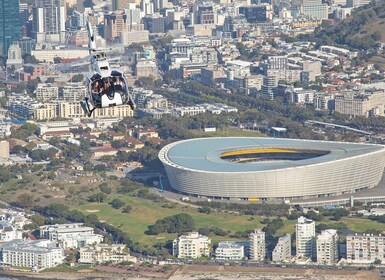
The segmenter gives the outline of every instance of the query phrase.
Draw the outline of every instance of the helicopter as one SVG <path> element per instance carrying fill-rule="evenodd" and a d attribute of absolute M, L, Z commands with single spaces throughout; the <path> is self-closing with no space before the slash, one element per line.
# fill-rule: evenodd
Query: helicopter
<path fill-rule="evenodd" d="M 93 68 L 93 72 L 87 74 L 87 86 L 88 96 L 82 102 L 82 107 L 89 118 L 95 109 L 126 105 L 126 104 L 130 106 L 133 111 L 135 108 L 135 104 L 127 86 L 127 81 L 122 71 L 118 69 L 111 69 L 106 54 L 105 49 L 97 49 L 94 33 L 90 22 L 87 22 L 87 28 L 89 40 L 89 52 L 91 57 L 90 61 Z"/>

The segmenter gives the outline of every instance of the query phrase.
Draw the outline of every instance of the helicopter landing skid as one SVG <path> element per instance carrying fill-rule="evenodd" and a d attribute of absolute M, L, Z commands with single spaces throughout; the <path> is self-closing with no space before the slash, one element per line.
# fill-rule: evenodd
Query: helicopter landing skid
<path fill-rule="evenodd" d="M 88 97 L 87 99 L 86 97 L 84 101 L 81 101 L 81 105 L 84 111 L 88 117 L 92 117 L 91 116 L 93 112 L 96 108 L 94 106 L 91 110 L 88 100 Z"/>

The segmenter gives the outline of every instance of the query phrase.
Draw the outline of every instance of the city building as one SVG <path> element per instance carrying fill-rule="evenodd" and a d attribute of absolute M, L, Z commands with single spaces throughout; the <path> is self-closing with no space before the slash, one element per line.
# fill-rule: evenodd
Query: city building
<path fill-rule="evenodd" d="M 67 84 L 60 88 L 61 92 L 61 99 L 71 102 L 84 100 L 83 99 L 87 96 L 87 89 L 85 85 L 81 83 L 67 83 Z"/>
<path fill-rule="evenodd" d="M 129 262 L 136 263 L 137 261 L 136 257 L 130 255 L 128 249 L 125 244 L 114 244 L 110 245 L 106 244 L 98 244 L 94 246 L 87 246 L 79 248 L 79 255 L 80 257 L 78 261 L 80 263 L 95 264 L 99 264 L 109 262 L 114 263 Z"/>
<path fill-rule="evenodd" d="M 220 260 L 240 260 L 244 259 L 246 248 L 245 250 L 246 245 L 245 242 L 224 241 L 220 242 L 219 242 L 218 246 L 215 251 L 215 259 Z"/>
<path fill-rule="evenodd" d="M 362 94 L 354 92 L 348 92 L 341 95 L 335 95 L 335 111 L 339 113 L 348 115 L 353 116 L 366 116 L 364 117 L 373 116 L 384 116 L 385 93 L 382 89 L 381 91 L 373 92 L 372 93 L 366 92 Z"/>
<path fill-rule="evenodd" d="M 296 226 L 296 256 L 300 258 L 311 258 L 315 257 L 315 222 L 302 216 L 298 218 Z"/>
<path fill-rule="evenodd" d="M 1 1 L 0 4 L 0 54 L 3 56 L 7 56 L 9 47 L 14 43 L 12 42 L 18 41 L 20 37 L 19 9 L 19 0 L 14 0 L 12 1 Z"/>
<path fill-rule="evenodd" d="M 272 253 L 272 261 L 277 262 L 286 262 L 291 260 L 291 236 L 290 234 L 286 234 L 278 239 L 278 241 Z"/>
<path fill-rule="evenodd" d="M 346 238 L 346 258 L 348 263 L 367 264 L 374 263 L 377 259 L 383 263 L 385 262 L 385 235 L 379 234 L 380 235 L 372 234 L 359 234 L 349 234 Z"/>
<path fill-rule="evenodd" d="M 58 87 L 53 85 L 54 84 L 46 83 L 40 83 L 37 85 L 36 94 L 36 98 L 40 100 L 45 101 L 53 99 L 58 99 L 59 93 L 59 89 Z"/>
<path fill-rule="evenodd" d="M 0 242 L 5 242 L 10 241 L 16 239 L 22 239 L 22 232 L 20 229 L 16 229 L 12 224 L 6 221 L 0 221 Z"/>
<path fill-rule="evenodd" d="M 264 232 L 259 229 L 255 229 L 254 232 L 250 233 L 249 236 L 249 256 L 250 260 L 261 261 L 261 262 L 265 260 L 266 254 L 266 249 L 265 232 Z"/>
<path fill-rule="evenodd" d="M 326 3 L 322 3 L 322 0 L 302 0 L 302 6 L 301 6 L 303 14 L 310 17 L 310 18 L 319 19 L 328 19 L 328 6 Z"/>
<path fill-rule="evenodd" d="M 127 20 L 127 15 L 122 11 L 115 11 L 115 12 L 107 14 L 104 15 L 104 38 L 105 38 L 107 42 L 119 42 L 121 34 L 123 34 L 129 31 L 128 27 L 129 28 Z"/>
<path fill-rule="evenodd" d="M 3 140 L 1 141 L 0 142 L 0 158 L 7 159 L 9 158 L 10 153 L 10 149 L 9 142 L 7 140 Z"/>
<path fill-rule="evenodd" d="M 327 265 L 333 265 L 338 261 L 339 257 L 339 238 L 337 232 L 338 231 L 333 229 L 329 229 L 327 230 L 323 230 L 320 235 L 317 236 L 316 244 L 317 248 L 317 256 L 316 254 L 318 264 Z"/>
<path fill-rule="evenodd" d="M 0 258 L 2 263 L 7 264 L 11 266 L 18 267 L 26 267 L 37 270 L 44 269 L 52 267 L 59 265 L 63 262 L 64 258 L 64 251 L 62 248 L 58 248 L 55 243 L 47 240 L 26 240 L 16 239 L 11 241 L 0 244 Z"/>
<path fill-rule="evenodd" d="M 196 232 L 193 232 L 186 235 L 182 235 L 177 238 L 173 241 L 173 255 L 179 258 L 191 258 L 195 259 L 204 256 L 210 256 L 210 250 L 211 240 L 206 236 L 200 234 Z"/>
<path fill-rule="evenodd" d="M 48 225 L 40 226 L 39 231 L 39 237 L 47 239 L 51 241 L 57 241 L 66 237 L 75 236 L 82 234 L 93 234 L 95 230 L 91 227 L 84 227 L 82 223 L 74 223 L 72 224 L 62 224 Z"/>
<path fill-rule="evenodd" d="M 34 31 L 35 38 L 37 43 L 46 43 L 61 44 L 65 42 L 65 38 L 66 32 L 65 28 L 66 14 L 66 4 L 64 0 L 36 0 L 35 4 Z"/>

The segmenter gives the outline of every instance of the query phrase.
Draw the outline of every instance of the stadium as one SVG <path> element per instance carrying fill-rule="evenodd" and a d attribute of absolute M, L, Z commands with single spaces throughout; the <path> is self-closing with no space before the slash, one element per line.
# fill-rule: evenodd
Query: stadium
<path fill-rule="evenodd" d="M 269 200 L 276 199 L 303 199 L 332 196 L 352 193 L 374 187 L 378 184 L 381 179 L 385 164 L 385 146 L 380 145 L 336 142 L 290 139 L 245 137 L 216 137 L 193 139 L 175 142 L 163 147 L 159 153 L 159 158 L 164 166 L 172 188 L 181 193 L 207 197 L 231 199 L 239 198 L 252 200 L 257 199 Z"/>

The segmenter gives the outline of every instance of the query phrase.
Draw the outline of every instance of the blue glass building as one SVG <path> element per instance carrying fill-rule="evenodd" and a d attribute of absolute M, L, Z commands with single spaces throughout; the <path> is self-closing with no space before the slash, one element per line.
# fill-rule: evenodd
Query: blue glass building
<path fill-rule="evenodd" d="M 4 0 L 0 0 L 0 53 L 4 56 L 6 56 L 9 47 L 12 43 L 20 38 L 20 34 L 19 11 L 19 0 L 10 0 L 8 1 Z"/>

